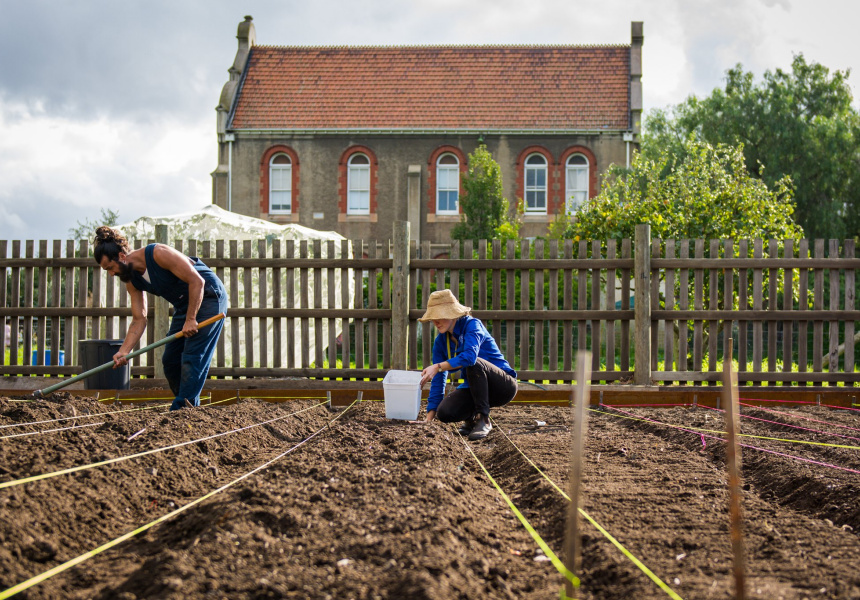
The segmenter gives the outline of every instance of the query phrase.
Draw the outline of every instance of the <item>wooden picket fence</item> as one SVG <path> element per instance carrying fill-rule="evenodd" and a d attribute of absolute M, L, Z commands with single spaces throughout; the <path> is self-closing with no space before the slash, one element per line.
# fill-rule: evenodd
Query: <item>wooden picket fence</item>
<path fill-rule="evenodd" d="M 396 222 L 391 240 L 373 241 L 172 241 L 185 254 L 200 256 L 225 283 L 230 297 L 229 316 L 210 371 L 210 378 L 312 378 L 330 380 L 380 380 L 390 368 L 418 369 L 429 363 L 434 329 L 417 321 L 432 290 L 449 288 L 483 321 L 522 380 L 545 385 L 572 381 L 576 350 L 590 350 L 594 383 L 713 385 L 719 382 L 728 339 L 732 339 L 740 382 L 758 385 L 854 385 L 860 378 L 855 371 L 856 269 L 853 240 L 765 240 L 650 240 L 648 226 L 639 226 L 635 239 L 596 241 L 497 240 L 433 245 L 408 240 L 408 225 Z M 2 376 L 70 376 L 81 372 L 78 340 L 123 338 L 131 318 L 125 286 L 97 268 L 87 241 L 0 241 L 0 313 L 10 325 L 9 334 L 0 327 L 0 347 L 8 348 L 0 367 Z M 167 329 L 168 307 L 152 297 L 145 343 L 152 343 Z M 133 360 L 131 371 L 133 378 L 160 377 L 159 349 Z"/>

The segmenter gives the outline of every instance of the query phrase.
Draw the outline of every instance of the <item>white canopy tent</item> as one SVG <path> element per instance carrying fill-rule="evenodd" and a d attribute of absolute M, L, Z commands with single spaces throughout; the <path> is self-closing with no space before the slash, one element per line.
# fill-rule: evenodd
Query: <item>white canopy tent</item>
<path fill-rule="evenodd" d="M 136 239 L 145 243 L 155 239 L 155 225 L 168 225 L 168 240 L 197 240 L 198 244 L 207 241 L 211 242 L 213 254 L 216 240 L 224 240 L 228 246 L 230 241 L 267 240 L 267 256 L 272 256 L 271 250 L 274 240 L 281 240 L 281 257 L 286 256 L 286 241 L 322 240 L 322 258 L 339 258 L 341 254 L 341 241 L 347 239 L 333 231 L 320 231 L 294 224 L 279 224 L 230 212 L 215 205 L 208 205 L 199 211 L 159 217 L 142 217 L 130 223 L 115 227 L 127 237 L 132 245 Z M 309 340 L 303 341 L 301 337 L 301 319 L 294 321 L 294 354 L 298 367 L 303 348 L 306 348 L 312 362 L 315 356 L 315 322 L 311 319 Z M 263 275 L 267 276 L 265 305 L 260 298 L 260 269 L 252 269 L 252 285 L 253 307 L 272 307 L 272 271 L 266 268 Z M 335 307 L 341 308 L 341 278 L 329 275 L 330 270 L 324 270 L 321 279 L 323 289 L 321 296 L 325 307 L 329 307 L 327 303 L 329 285 L 335 286 Z M 271 348 L 273 321 L 266 318 L 270 351 L 286 356 L 287 336 L 281 335 L 281 348 Z M 229 291 L 234 284 L 238 284 L 239 298 L 245 298 L 244 279 L 240 274 L 237 282 L 231 282 L 229 269 L 224 272 L 225 285 Z M 294 273 L 294 289 L 293 307 L 300 307 L 301 279 L 297 268 Z M 267 367 L 272 365 L 271 356 L 261 357 L 255 352 L 254 365 L 246 365 L 244 356 L 240 359 L 243 366 Z M 254 318 L 252 323 L 254 347 L 259 349 L 260 319 Z M 235 326 L 226 325 L 223 331 L 226 347 L 231 348 L 231 339 Z M 328 319 L 321 319 L 322 339 L 327 344 L 328 336 Z M 307 296 L 314 299 L 314 278 L 309 276 Z M 245 340 L 245 319 L 239 319 L 239 339 Z M 348 278 L 350 304 L 354 294 L 353 276 Z M 225 355 L 226 366 L 234 366 L 230 350 Z M 334 256 L 328 256 L 328 241 L 334 241 Z M 258 257 L 258 246 L 256 242 L 252 246 L 252 257 Z M 287 307 L 287 299 L 282 296 L 280 306 Z M 282 319 L 282 328 L 287 320 Z M 286 291 L 282 285 L 282 294 Z"/>

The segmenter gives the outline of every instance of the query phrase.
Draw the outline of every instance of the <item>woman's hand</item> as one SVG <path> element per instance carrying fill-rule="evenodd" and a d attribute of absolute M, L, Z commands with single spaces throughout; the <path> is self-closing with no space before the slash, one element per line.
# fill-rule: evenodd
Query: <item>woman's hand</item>
<path fill-rule="evenodd" d="M 425 423 L 429 423 L 435 420 L 436 410 L 431 410 L 426 413 L 425 419 Z"/>
<path fill-rule="evenodd" d="M 423 386 L 427 382 L 432 380 L 441 370 L 440 366 L 437 364 L 433 364 L 423 370 L 421 375 L 420 386 Z"/>

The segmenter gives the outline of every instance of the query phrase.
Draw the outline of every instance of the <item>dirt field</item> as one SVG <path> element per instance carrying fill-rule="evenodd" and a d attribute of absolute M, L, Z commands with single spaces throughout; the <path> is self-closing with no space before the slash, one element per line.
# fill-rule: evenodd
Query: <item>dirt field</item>
<path fill-rule="evenodd" d="M 557 598 L 562 579 L 492 485 L 452 426 L 415 425 L 385 420 L 381 402 L 364 402 L 341 414 L 303 400 L 273 404 L 255 400 L 166 414 L 160 407 L 22 427 L 3 427 L 0 436 L 79 425 L 67 431 L 0 439 L 0 480 L 5 482 L 176 444 L 244 427 L 243 431 L 113 464 L 0 489 L 0 592 L 190 503 L 295 447 L 271 465 L 166 521 L 20 593 L 19 598 L 310 598 L 352 599 Z M 585 511 L 682 598 L 731 598 L 732 587 L 724 447 L 718 440 L 641 419 L 722 431 L 722 413 L 703 408 L 644 409 L 590 412 L 585 461 Z M 744 447 L 744 515 L 749 597 L 771 599 L 860 598 L 860 457 L 858 450 L 747 438 L 743 443 L 843 468 L 839 469 Z M 496 427 L 487 440 L 470 444 L 500 485 L 557 555 L 562 553 L 566 501 L 515 446 L 566 490 L 571 420 L 568 408 L 511 405 L 493 411 Z M 586 522 L 581 599 L 669 598 L 664 592 L 595 528 Z M 860 446 L 860 412 L 808 408 L 779 410 L 744 409 L 744 414 L 778 423 L 743 418 L 744 434 Z M 17 402 L 0 397 L 0 426 L 67 417 L 117 410 L 61 392 L 42 402 Z M 790 428 L 780 422 L 839 434 L 843 437 Z M 522 429 L 537 420 L 548 423 L 536 431 Z"/>

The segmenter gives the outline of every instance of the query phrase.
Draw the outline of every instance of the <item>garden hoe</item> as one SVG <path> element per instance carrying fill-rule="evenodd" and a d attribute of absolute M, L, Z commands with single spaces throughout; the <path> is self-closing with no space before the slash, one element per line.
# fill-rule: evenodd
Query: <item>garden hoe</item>
<path fill-rule="evenodd" d="M 34 392 L 33 396 L 37 398 L 42 398 L 51 393 L 66 386 L 89 377 L 98 373 L 114 367 L 114 362 L 111 361 L 73 377 L 68 380 Z M 184 337 L 184 333 L 181 331 L 173 335 L 164 338 L 158 341 L 130 353 L 125 357 L 129 359 L 166 344 L 174 340 Z M 198 324 L 198 329 L 201 329 L 224 318 L 226 314 L 220 313 Z"/>

